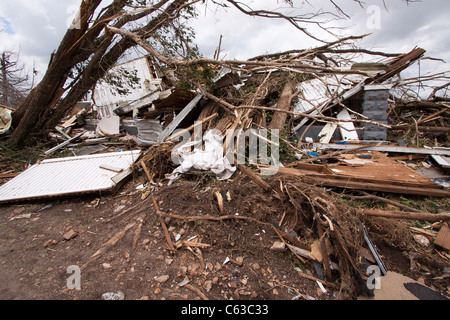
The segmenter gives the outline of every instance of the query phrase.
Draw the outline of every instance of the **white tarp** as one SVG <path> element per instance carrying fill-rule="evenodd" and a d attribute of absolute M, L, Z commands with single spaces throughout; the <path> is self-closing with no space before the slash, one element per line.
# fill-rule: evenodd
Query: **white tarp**
<path fill-rule="evenodd" d="M 170 177 L 169 185 L 170 185 L 179 178 L 181 174 L 185 173 L 192 169 L 203 170 L 209 170 L 216 174 L 216 178 L 219 180 L 225 180 L 230 178 L 236 170 L 236 167 L 232 167 L 226 156 L 224 156 L 223 145 L 223 137 L 211 130 L 204 135 L 203 140 L 205 145 L 204 150 L 201 148 L 194 148 L 193 152 L 190 151 L 190 147 L 201 144 L 202 141 L 195 141 L 184 144 L 175 150 L 175 154 L 180 160 L 180 166 L 175 169 Z"/>

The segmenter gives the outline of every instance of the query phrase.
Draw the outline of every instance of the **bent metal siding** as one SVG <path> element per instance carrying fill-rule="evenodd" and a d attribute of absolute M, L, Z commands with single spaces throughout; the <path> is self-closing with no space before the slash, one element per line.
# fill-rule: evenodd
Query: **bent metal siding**
<path fill-rule="evenodd" d="M 108 170 L 100 167 L 113 167 L 126 172 L 138 158 L 140 154 L 139 150 L 73 157 L 49 159 L 34 165 L 0 187 L 0 202 L 7 202 L 19 200 L 25 200 L 69 194 L 73 194 L 107 190 L 109 190 L 116 186 L 119 173 L 114 171 Z"/>

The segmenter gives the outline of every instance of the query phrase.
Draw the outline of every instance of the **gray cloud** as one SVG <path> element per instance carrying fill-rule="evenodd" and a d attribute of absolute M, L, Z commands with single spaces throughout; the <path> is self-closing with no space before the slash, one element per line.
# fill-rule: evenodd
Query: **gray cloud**
<path fill-rule="evenodd" d="M 382 0 L 365 1 L 367 5 L 379 5 L 381 14 L 381 29 L 370 30 L 367 25 L 370 14 L 353 1 L 347 0 L 334 0 L 353 18 L 349 20 L 336 20 L 329 24 L 335 27 L 349 27 L 339 32 L 347 35 L 373 33 L 361 43 L 364 47 L 394 52 L 404 52 L 410 50 L 415 46 L 420 46 L 427 50 L 428 55 L 450 61 L 449 23 L 447 16 L 450 9 L 450 2 L 441 0 L 429 0 L 412 4 L 408 6 L 401 0 L 386 1 L 388 12 L 384 9 Z M 291 49 L 309 48 L 319 44 L 306 36 L 286 22 L 245 16 L 234 8 L 218 9 L 209 2 L 207 10 L 202 6 L 198 20 L 192 22 L 192 26 L 196 29 L 197 42 L 202 53 L 211 58 L 218 44 L 220 34 L 224 36 L 222 44 L 223 54 L 228 59 L 246 59 L 260 54 L 279 52 Z M 0 49 L 20 48 L 22 60 L 30 65 L 34 62 L 40 73 L 44 73 L 51 53 L 56 49 L 67 28 L 67 22 L 80 0 L 68 0 L 64 1 L 52 0 L 18 0 L 14 1 L 0 1 L 0 31 Z M 292 13 L 302 13 L 321 9 L 336 12 L 329 0 L 303 1 L 293 1 L 297 7 L 293 9 L 285 9 Z M 256 8 L 274 8 L 282 6 L 282 2 L 274 0 L 260 0 L 248 2 Z M 437 64 L 439 70 L 445 69 L 446 63 L 423 63 L 433 69 Z M 326 36 L 323 31 L 312 28 L 312 33 Z M 309 3 L 315 4 L 314 8 Z"/>

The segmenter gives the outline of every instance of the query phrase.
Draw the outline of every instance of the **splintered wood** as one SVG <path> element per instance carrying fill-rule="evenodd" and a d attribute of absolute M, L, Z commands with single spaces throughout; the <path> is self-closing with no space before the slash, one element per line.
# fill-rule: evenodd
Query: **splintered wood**
<path fill-rule="evenodd" d="M 349 189 L 378 191 L 405 194 L 410 194 L 441 197 L 446 197 L 450 196 L 450 192 L 440 185 L 423 176 L 411 169 L 395 161 L 380 153 L 372 152 L 372 159 L 367 160 L 355 158 L 355 161 L 349 161 L 336 164 L 322 165 L 315 165 L 310 168 L 301 163 L 297 163 L 298 169 L 282 167 L 278 168 L 278 173 L 299 176 L 304 180 L 314 184 L 328 186 L 339 187 Z"/>

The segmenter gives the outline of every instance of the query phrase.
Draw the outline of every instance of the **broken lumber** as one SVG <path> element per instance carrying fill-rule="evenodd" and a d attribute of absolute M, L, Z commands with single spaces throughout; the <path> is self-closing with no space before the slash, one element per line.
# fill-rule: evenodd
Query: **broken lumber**
<path fill-rule="evenodd" d="M 198 126 L 202 125 L 206 122 L 213 119 L 218 116 L 218 113 L 215 113 L 201 120 L 196 121 L 194 124 L 168 137 L 166 140 L 172 140 L 181 135 L 185 132 L 187 132 L 197 127 Z"/>
<path fill-rule="evenodd" d="M 183 286 L 194 292 L 203 300 L 209 300 L 209 298 L 198 288 L 193 285 L 189 284 L 185 284 L 187 285 Z"/>
<path fill-rule="evenodd" d="M 160 135 L 158 139 L 158 142 L 164 142 L 172 133 L 184 119 L 198 104 L 201 99 L 203 98 L 203 94 L 199 94 L 180 112 Z"/>
<path fill-rule="evenodd" d="M 441 228 L 434 242 L 434 244 L 438 245 L 448 250 L 450 250 L 450 229 L 448 225 L 448 223 L 444 223 Z"/>
<path fill-rule="evenodd" d="M 390 146 L 367 146 L 364 150 L 371 151 L 379 151 L 384 152 L 403 153 L 421 154 L 438 155 L 445 155 L 450 156 L 450 149 L 426 148 L 414 148 L 410 147 Z M 313 146 L 314 148 L 323 149 L 328 149 L 345 150 L 355 148 L 359 146 L 354 144 L 328 144 L 314 143 Z"/>
<path fill-rule="evenodd" d="M 155 197 L 152 196 L 152 200 L 155 207 L 156 212 L 159 217 L 159 219 L 164 231 L 166 239 L 169 245 L 169 250 L 174 251 L 176 251 L 175 247 L 172 240 L 171 241 L 170 235 L 168 231 L 167 227 L 161 214 L 156 200 Z"/>
<path fill-rule="evenodd" d="M 0 179 L 11 178 L 13 178 L 19 175 L 21 173 L 15 172 L 17 173 L 1 173 L 0 175 Z"/>
<path fill-rule="evenodd" d="M 290 109 L 292 98 L 292 94 L 294 90 L 294 85 L 289 81 L 284 87 L 280 97 L 277 103 L 277 109 L 275 109 L 273 116 L 268 128 L 271 129 L 275 129 L 282 130 L 285 125 L 287 117 L 287 113 L 277 111 L 280 110 L 285 110 L 289 111 Z"/>
<path fill-rule="evenodd" d="M 376 209 L 360 209 L 356 212 L 362 215 L 380 217 L 399 219 L 418 220 L 433 222 L 437 222 L 442 220 L 446 221 L 450 221 L 450 212 L 432 214 L 434 213 L 418 212 L 394 211 L 388 211 Z"/>
<path fill-rule="evenodd" d="M 145 173 L 145 174 L 147 177 L 149 183 L 154 183 L 154 182 L 150 174 L 146 165 L 145 164 L 144 160 L 141 160 L 140 163 L 141 166 Z"/>
<path fill-rule="evenodd" d="M 450 192 L 439 185 L 432 182 L 427 184 L 410 181 L 398 181 L 378 179 L 362 176 L 361 177 L 344 174 L 325 174 L 315 172 L 311 173 L 293 168 L 279 167 L 277 172 L 280 174 L 292 175 L 301 177 L 306 182 L 313 184 L 331 187 L 337 187 L 346 189 L 367 190 L 373 191 L 406 194 L 410 194 L 439 197 L 446 197 L 450 196 Z M 308 168 L 301 168 L 306 170 Z"/>
<path fill-rule="evenodd" d="M 427 196 L 438 197 L 450 197 L 450 192 L 444 189 L 432 188 L 428 186 L 420 187 L 422 186 L 395 185 L 382 182 L 356 181 L 352 181 L 350 177 L 326 175 L 321 176 L 305 175 L 304 180 L 311 183 L 326 186 L 336 187 L 348 189 L 367 190 L 373 191 L 406 194 L 410 194 Z"/>
<path fill-rule="evenodd" d="M 238 168 L 245 174 L 251 178 L 256 184 L 260 186 L 266 191 L 270 190 L 271 189 L 270 185 L 269 185 L 249 169 L 246 167 L 240 164 L 238 164 Z"/>
<path fill-rule="evenodd" d="M 70 139 L 56 146 L 55 147 L 48 150 L 43 154 L 48 155 L 69 144 L 73 141 L 80 137 L 84 134 L 84 130 L 83 132 L 78 134 Z"/>
<path fill-rule="evenodd" d="M 128 230 L 132 228 L 139 222 L 143 219 L 143 215 L 141 215 L 137 217 L 136 221 L 133 221 L 128 224 L 121 230 L 113 236 L 98 249 L 86 262 L 81 268 L 81 270 L 85 269 L 88 264 L 97 259 L 100 255 L 105 253 L 106 252 L 119 241 L 123 238 Z"/>

